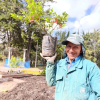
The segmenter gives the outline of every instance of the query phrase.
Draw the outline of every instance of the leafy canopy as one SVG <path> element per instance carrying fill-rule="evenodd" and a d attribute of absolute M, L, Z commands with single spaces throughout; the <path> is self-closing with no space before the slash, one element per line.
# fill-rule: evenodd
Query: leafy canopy
<path fill-rule="evenodd" d="M 61 27 L 65 26 L 67 21 L 67 16 L 69 15 L 65 12 L 62 13 L 62 17 L 61 15 L 57 15 L 56 12 L 53 11 L 53 9 L 49 9 L 49 11 L 50 12 L 46 13 L 43 8 L 43 4 L 42 0 L 38 2 L 36 2 L 33 0 L 26 0 L 27 3 L 26 10 L 24 9 L 25 10 L 20 10 L 20 13 L 11 13 L 11 16 L 16 19 L 21 20 L 23 23 L 24 21 L 26 25 L 29 24 L 34 24 L 33 28 L 34 27 L 41 27 L 41 29 L 43 29 L 47 34 L 47 32 L 46 28 L 50 28 L 49 29 L 53 27 L 51 26 L 55 23 Z"/>

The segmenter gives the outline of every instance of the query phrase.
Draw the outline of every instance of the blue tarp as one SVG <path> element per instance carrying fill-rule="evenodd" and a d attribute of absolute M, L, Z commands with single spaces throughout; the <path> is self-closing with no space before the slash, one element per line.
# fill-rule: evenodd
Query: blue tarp
<path fill-rule="evenodd" d="M 9 67 L 10 65 L 10 61 L 7 57 L 7 59 L 5 59 L 5 64 L 4 65 L 5 67 Z M 26 61 L 25 60 L 24 66 L 26 68 L 30 68 L 30 60 Z M 20 66 L 22 66 L 23 68 L 23 62 L 20 62 Z"/>
<path fill-rule="evenodd" d="M 25 62 L 24 67 L 26 68 L 30 68 L 30 60 L 26 61 Z"/>
<path fill-rule="evenodd" d="M 8 58 L 6 59 L 5 60 L 5 64 L 4 65 L 5 67 L 9 67 L 10 61 Z"/>

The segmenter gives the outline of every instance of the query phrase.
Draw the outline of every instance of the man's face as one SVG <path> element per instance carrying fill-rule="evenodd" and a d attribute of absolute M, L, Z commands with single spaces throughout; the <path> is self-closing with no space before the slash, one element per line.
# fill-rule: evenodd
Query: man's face
<path fill-rule="evenodd" d="M 66 46 L 66 52 L 69 58 L 69 61 L 72 62 L 75 58 L 79 56 L 82 51 L 81 49 L 81 45 L 77 45 L 70 42 L 68 42 Z"/>

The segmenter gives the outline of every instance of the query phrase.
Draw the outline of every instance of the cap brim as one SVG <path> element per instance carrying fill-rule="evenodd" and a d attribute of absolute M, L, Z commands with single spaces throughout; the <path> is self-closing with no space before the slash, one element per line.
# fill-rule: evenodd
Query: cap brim
<path fill-rule="evenodd" d="M 68 42 L 70 42 L 77 45 L 80 45 L 80 43 L 74 40 L 66 40 L 62 41 L 63 46 L 64 45 L 67 45 Z"/>
<path fill-rule="evenodd" d="M 67 45 L 68 41 L 64 40 L 66 41 L 62 41 L 63 46 L 64 45 Z"/>

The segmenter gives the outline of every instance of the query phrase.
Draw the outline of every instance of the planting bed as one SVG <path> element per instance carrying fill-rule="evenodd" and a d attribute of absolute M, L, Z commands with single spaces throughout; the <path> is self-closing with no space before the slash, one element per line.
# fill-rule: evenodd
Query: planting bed
<path fill-rule="evenodd" d="M 21 83 L 20 83 L 16 85 L 17 86 L 10 91 L 6 92 L 1 92 L 0 95 L 0 100 L 54 100 L 54 98 L 55 86 L 51 87 L 48 86 L 45 79 L 45 76 L 34 76 L 36 75 L 27 77 L 16 78 L 24 81 L 26 81 Z M 1 71 L 0 74 L 2 74 Z M 2 73 L 5 74 L 7 73 Z"/>

